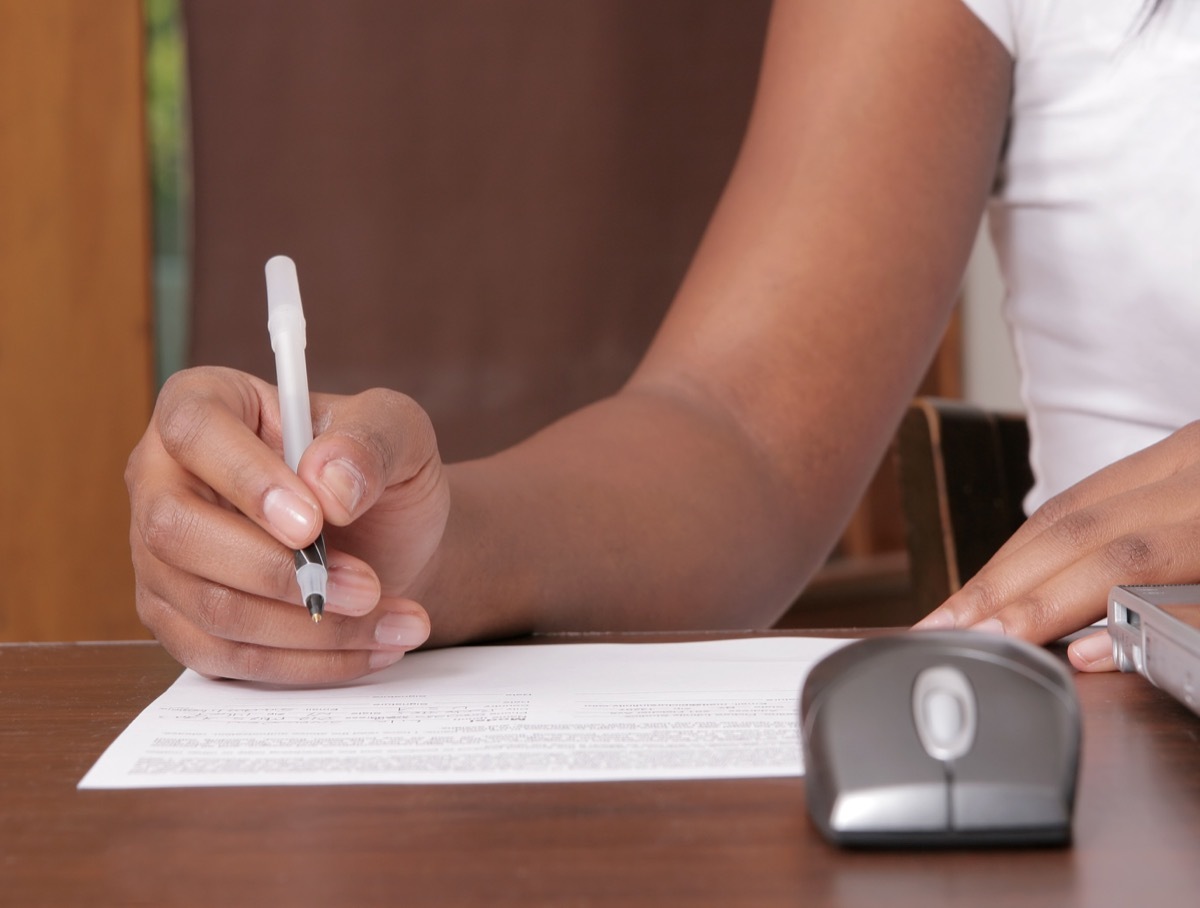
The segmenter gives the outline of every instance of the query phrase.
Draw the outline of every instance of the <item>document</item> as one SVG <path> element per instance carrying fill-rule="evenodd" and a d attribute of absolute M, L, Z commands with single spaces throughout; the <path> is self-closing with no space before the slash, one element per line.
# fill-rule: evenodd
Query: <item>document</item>
<path fill-rule="evenodd" d="M 800 687 L 813 663 L 849 641 L 788 636 L 679 643 L 561 644 L 464 647 L 411 653 L 390 668 L 358 681 L 331 687 L 302 689 L 208 679 L 188 670 L 125 729 L 78 784 L 85 789 L 266 785 L 417 784 L 690 779 L 785 776 L 803 773 L 798 713 Z"/>

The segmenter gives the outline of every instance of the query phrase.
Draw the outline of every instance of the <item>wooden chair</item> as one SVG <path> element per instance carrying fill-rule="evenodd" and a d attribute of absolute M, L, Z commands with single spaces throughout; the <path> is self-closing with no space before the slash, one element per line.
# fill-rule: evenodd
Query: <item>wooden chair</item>
<path fill-rule="evenodd" d="M 898 431 L 898 465 L 915 608 L 923 615 L 932 610 L 975 574 L 1025 520 L 1021 500 L 1034 482 L 1028 460 L 1029 436 L 1024 416 L 995 413 L 963 402 L 924 397 L 913 401 Z"/>

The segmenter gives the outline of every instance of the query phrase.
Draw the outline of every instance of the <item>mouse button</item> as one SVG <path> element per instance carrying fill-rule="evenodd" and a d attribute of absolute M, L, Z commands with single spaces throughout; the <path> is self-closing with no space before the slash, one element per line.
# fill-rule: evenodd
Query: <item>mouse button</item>
<path fill-rule="evenodd" d="M 879 637 L 854 641 L 826 655 L 814 665 L 807 675 L 801 690 L 800 712 L 802 716 L 816 710 L 826 697 L 844 685 L 847 678 L 857 677 L 865 671 L 870 672 L 873 665 L 878 668 L 879 663 L 890 663 L 895 657 L 895 651 L 900 647 L 897 638 Z"/>
<path fill-rule="evenodd" d="M 922 670 L 915 679 L 912 690 L 911 710 L 918 738 L 925 751 L 934 759 L 944 761 L 957 759 L 969 752 L 975 740 L 977 720 L 976 698 L 970 681 L 961 670 L 951 665 L 939 665 Z"/>
<path fill-rule="evenodd" d="M 959 783 L 1007 781 L 1016 784 L 1041 785 L 1060 785 L 1073 778 L 1077 770 L 1080 735 L 1072 715 L 1044 703 L 1040 707 L 1002 710 L 984 701 L 980 708 L 979 728 L 974 749 L 953 763 L 953 777 Z"/>
<path fill-rule="evenodd" d="M 1072 801 L 1060 784 L 1025 784 L 993 782 L 963 783 L 957 780 L 950 788 L 952 823 L 954 829 L 960 831 L 1070 827 Z"/>
<path fill-rule="evenodd" d="M 915 784 L 900 784 L 841 793 L 835 800 L 829 822 L 833 830 L 839 833 L 873 833 L 947 830 L 950 823 L 948 800 L 944 783 L 919 783 Z"/>
<path fill-rule="evenodd" d="M 886 659 L 859 666 L 858 670 L 844 675 L 824 700 L 820 711 L 830 737 L 836 741 L 838 750 L 844 752 L 854 751 L 871 756 L 877 762 L 887 762 L 880 757 L 880 748 L 920 752 L 907 703 L 916 670 L 896 660 Z"/>
<path fill-rule="evenodd" d="M 868 668 L 844 677 L 821 701 L 806 723 L 805 734 L 809 751 L 839 790 L 882 788 L 891 784 L 924 782 L 944 784 L 945 772 L 941 763 L 929 759 L 917 739 L 908 702 L 911 683 L 897 683 L 892 672 Z"/>
<path fill-rule="evenodd" d="M 897 782 L 927 782 L 945 785 L 945 770 L 942 764 L 929 758 L 918 743 L 910 721 L 900 723 L 889 717 L 875 722 L 861 715 L 847 717 L 822 728 L 815 728 L 810 743 L 815 758 L 823 761 L 829 774 L 839 789 L 882 787 Z"/>
<path fill-rule="evenodd" d="M 974 749 L 952 764 L 951 792 L 955 829 L 1050 827 L 1069 822 L 1077 775 L 1081 732 L 1077 705 L 1058 690 L 1046 687 L 1040 680 L 996 666 L 979 665 L 972 672 L 978 699 L 978 731 Z"/>
<path fill-rule="evenodd" d="M 955 763 L 956 778 L 1034 779 L 1061 773 L 1063 761 L 1073 753 L 1079 737 L 1079 719 L 1077 706 L 1056 687 L 1047 687 L 1042 680 L 1000 665 L 979 663 L 969 668 L 977 703 L 977 726 L 975 747 Z"/>

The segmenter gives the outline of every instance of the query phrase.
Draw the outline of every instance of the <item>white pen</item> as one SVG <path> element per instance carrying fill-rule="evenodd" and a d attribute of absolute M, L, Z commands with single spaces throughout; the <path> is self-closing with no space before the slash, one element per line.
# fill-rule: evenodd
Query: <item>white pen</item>
<path fill-rule="evenodd" d="M 295 264 L 289 257 L 280 255 L 268 260 L 265 267 L 269 311 L 268 328 L 275 356 L 285 462 L 294 472 L 303 453 L 313 439 L 305 356 L 306 332 Z M 314 622 L 319 622 L 323 614 L 328 580 L 326 550 L 322 534 L 311 545 L 295 552 L 295 566 L 302 599 Z"/>

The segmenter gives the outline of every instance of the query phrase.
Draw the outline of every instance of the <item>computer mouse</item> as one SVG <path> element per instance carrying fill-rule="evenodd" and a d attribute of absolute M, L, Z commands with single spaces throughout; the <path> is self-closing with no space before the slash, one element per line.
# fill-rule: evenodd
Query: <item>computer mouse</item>
<path fill-rule="evenodd" d="M 874 846 L 917 846 L 1064 844 L 1070 842 L 1081 739 L 1080 710 L 1071 673 L 1061 661 L 1040 647 L 1017 640 L 973 631 L 915 631 L 855 642 L 830 654 L 813 667 L 802 688 L 800 713 L 809 815 L 825 837 L 836 844 Z"/>

